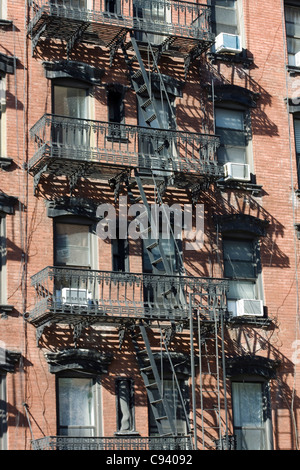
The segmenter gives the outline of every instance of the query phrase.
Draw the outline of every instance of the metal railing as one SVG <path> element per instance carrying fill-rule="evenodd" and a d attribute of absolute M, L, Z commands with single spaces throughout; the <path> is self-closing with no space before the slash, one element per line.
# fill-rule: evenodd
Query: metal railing
<path fill-rule="evenodd" d="M 127 450 L 134 450 L 138 451 L 151 450 L 181 450 L 183 451 L 192 449 L 190 437 L 104 437 L 79 437 L 57 436 L 48 436 L 40 439 L 32 440 L 32 450 L 100 450 L 107 451 L 114 450 L 118 451 Z"/>
<path fill-rule="evenodd" d="M 35 150 L 33 157 L 29 160 L 29 170 L 34 174 L 46 164 L 50 168 L 51 159 L 60 160 L 57 170 L 63 173 L 64 165 L 77 161 L 90 163 L 96 169 L 97 165 L 133 168 L 142 168 L 177 172 L 198 175 L 203 175 L 220 177 L 223 171 L 222 167 L 218 165 L 216 151 L 220 141 L 215 135 L 173 130 L 168 130 L 121 124 L 110 123 L 91 120 L 59 116 L 51 114 L 46 114 L 30 129 L 30 135 L 34 142 Z"/>
<path fill-rule="evenodd" d="M 90 41 L 100 44 L 103 31 L 100 26 L 106 25 L 127 30 L 134 30 L 162 36 L 182 37 L 198 41 L 212 41 L 213 37 L 211 30 L 211 6 L 179 0 L 120 0 L 116 2 L 104 0 L 32 0 L 30 4 L 30 8 L 28 32 L 32 37 L 39 32 L 39 28 L 44 27 L 44 34 L 48 27 L 51 37 L 68 37 L 71 27 L 79 23 L 85 23 L 85 30 L 81 39 Z M 65 29 L 60 27 L 63 23 L 66 27 Z M 67 26 L 66 20 L 71 21 Z M 111 35 L 115 32 L 112 28 Z"/>
<path fill-rule="evenodd" d="M 45 318 L 57 322 L 72 322 L 75 316 L 92 318 L 96 321 L 109 323 L 140 318 L 144 318 L 152 320 L 166 320 L 185 321 L 189 319 L 190 310 L 197 311 L 209 320 L 213 319 L 215 314 L 226 309 L 226 293 L 228 286 L 224 279 L 202 278 L 190 276 L 162 275 L 100 271 L 85 269 L 62 267 L 47 267 L 32 277 L 32 285 L 35 289 L 36 295 L 36 303 L 29 315 L 29 321 L 36 325 L 42 324 Z M 189 301 L 193 302 L 191 307 Z"/>

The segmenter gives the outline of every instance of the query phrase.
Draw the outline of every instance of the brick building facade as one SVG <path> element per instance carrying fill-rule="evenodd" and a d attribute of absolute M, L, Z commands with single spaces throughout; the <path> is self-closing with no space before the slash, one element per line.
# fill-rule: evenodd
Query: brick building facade
<path fill-rule="evenodd" d="M 0 359 L 0 448 L 5 450 L 56 449 L 223 449 L 298 450 L 299 402 L 299 298 L 298 261 L 300 220 L 298 159 L 300 152 L 300 2 L 291 0 L 213 0 L 201 3 L 166 0 L 39 0 L 26 2 L 5 0 L 1 2 L 0 40 L 1 105 L 0 186 L 1 275 L 0 280 Z M 146 227 L 135 223 L 155 205 L 161 211 L 156 221 L 157 234 L 149 237 Z M 203 243 L 190 250 L 186 238 L 191 214 L 195 229 L 204 226 Z M 183 210 L 166 218 L 167 209 L 175 204 Z M 160 229 L 167 219 L 169 238 Z"/>

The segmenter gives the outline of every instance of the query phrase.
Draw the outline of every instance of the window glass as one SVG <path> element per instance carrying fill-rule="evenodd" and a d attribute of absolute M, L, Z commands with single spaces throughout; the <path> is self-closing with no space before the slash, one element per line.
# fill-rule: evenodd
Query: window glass
<path fill-rule="evenodd" d="M 258 298 L 256 282 L 257 284 L 257 271 L 256 248 L 253 240 L 229 239 L 223 239 L 223 246 L 224 272 L 225 277 L 232 279 L 229 283 L 229 290 L 227 296 L 227 298 L 231 300 L 246 299 L 254 299 Z"/>
<path fill-rule="evenodd" d="M 54 85 L 54 114 L 62 116 L 72 117 L 77 118 L 87 118 L 87 111 L 86 102 L 87 92 L 85 88 L 79 88 L 62 86 Z"/>
<path fill-rule="evenodd" d="M 246 141 L 245 124 L 245 116 L 243 111 L 219 108 L 216 108 L 215 113 L 216 133 L 220 139 L 220 146 L 218 150 L 218 161 L 223 164 L 227 162 L 231 162 L 245 164 L 247 160 L 246 149 L 247 145 Z"/>
<path fill-rule="evenodd" d="M 147 1 L 143 6 L 143 2 L 139 1 L 134 2 L 134 17 L 141 19 L 137 24 L 141 25 L 143 30 L 148 33 L 138 31 L 135 33 L 136 37 L 139 41 L 147 42 L 148 41 L 152 44 L 161 44 L 165 40 L 167 36 L 149 33 L 149 31 L 153 31 L 153 29 L 157 31 L 164 31 L 168 32 L 166 23 L 171 23 L 171 10 L 168 3 L 161 0 L 156 0 L 152 1 Z"/>
<path fill-rule="evenodd" d="M 163 391 L 164 397 L 167 402 L 172 416 L 175 422 L 176 428 L 178 435 L 186 435 L 186 425 L 184 409 L 179 394 L 175 381 L 168 379 L 163 379 Z M 157 435 L 158 433 L 157 427 L 151 407 L 149 405 L 150 436 Z M 184 398 L 185 400 L 187 397 L 187 388 L 186 384 L 184 380 L 179 380 L 179 385 Z M 167 421 L 166 422 L 162 422 L 163 430 L 167 435 L 170 431 L 170 428 Z M 158 406 L 158 413 L 162 416 L 163 411 L 159 409 L 160 407 Z M 159 398 L 154 392 L 154 400 Z"/>
<path fill-rule="evenodd" d="M 5 450 L 6 448 L 6 442 L 7 422 L 6 398 L 6 394 L 5 383 L 6 379 L 5 375 L 0 373 L 0 450 Z M 1 345 L 1 340 L 0 342 L 0 347 Z"/>
<path fill-rule="evenodd" d="M 295 119 L 294 122 L 294 131 L 295 139 L 296 159 L 297 169 L 298 183 L 298 188 L 300 188 L 300 119 Z"/>
<path fill-rule="evenodd" d="M 90 240 L 89 225 L 82 225 L 62 223 L 56 223 L 55 230 L 55 261 L 57 265 L 66 265 L 71 266 L 86 267 L 90 266 Z"/>
<path fill-rule="evenodd" d="M 261 383 L 240 382 L 232 382 L 234 428 L 237 441 L 237 450 L 265 450 L 265 430 L 264 423 L 263 400 L 263 392 Z"/>
<path fill-rule="evenodd" d="M 238 29 L 236 9 L 236 0 L 212 0 L 212 7 L 213 5 L 212 14 L 212 24 L 214 33 L 217 35 L 221 33 L 238 34 Z"/>
<path fill-rule="evenodd" d="M 286 5 L 285 8 L 285 20 L 286 24 L 287 44 L 289 63 L 290 65 L 294 66 L 296 65 L 295 58 L 295 54 L 300 51 L 300 8 Z"/>
<path fill-rule="evenodd" d="M 94 386 L 94 381 L 90 378 L 59 378 L 58 383 L 59 415 L 59 431 L 61 435 L 78 436 L 82 436 L 91 437 L 95 435 L 95 417 Z"/>
<path fill-rule="evenodd" d="M 294 126 L 295 140 L 296 152 L 299 153 L 300 153 L 300 119 L 295 119 L 294 122 Z"/>

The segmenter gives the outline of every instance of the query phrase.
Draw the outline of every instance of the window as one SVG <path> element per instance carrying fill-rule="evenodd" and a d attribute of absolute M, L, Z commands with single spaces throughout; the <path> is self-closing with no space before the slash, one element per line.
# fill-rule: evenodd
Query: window
<path fill-rule="evenodd" d="M 72 149 L 77 149 L 80 147 L 86 147 L 89 142 L 89 126 L 83 126 L 81 120 L 88 119 L 88 88 L 84 85 L 80 86 L 59 84 L 58 83 L 53 86 L 53 112 L 58 118 L 57 119 L 59 123 L 61 116 L 70 118 L 68 121 L 64 120 L 60 126 L 56 126 L 53 138 L 59 144 L 61 144 Z"/>
<path fill-rule="evenodd" d="M 129 272 L 129 248 L 128 239 L 112 239 L 112 243 L 113 271 L 118 272 Z"/>
<path fill-rule="evenodd" d="M 83 267 L 87 268 L 91 267 L 91 250 L 90 229 L 89 225 L 62 223 L 55 223 L 55 264 L 59 266 L 66 266 Z"/>
<path fill-rule="evenodd" d="M 120 14 L 121 12 L 121 7 L 120 0 L 105 0 L 105 12 L 112 14 Z"/>
<path fill-rule="evenodd" d="M 167 35 L 155 34 L 150 33 L 150 31 L 160 31 L 168 34 L 167 23 L 171 23 L 171 8 L 169 8 L 169 3 L 161 0 L 154 0 L 145 3 L 143 7 L 142 2 L 134 2 L 134 8 L 133 12 L 134 18 L 137 18 L 136 25 L 138 30 L 140 28 L 146 32 L 137 31 L 135 34 L 137 40 L 144 42 L 148 41 L 152 44 L 159 45 L 166 39 Z"/>
<path fill-rule="evenodd" d="M 65 8 L 66 7 L 68 7 L 72 9 L 85 9 L 86 7 L 87 0 L 51 0 L 51 4 L 52 3 L 55 5 L 61 5 Z"/>
<path fill-rule="evenodd" d="M 78 217 L 60 217 L 55 221 L 54 228 L 54 262 L 57 267 L 66 267 L 69 269 L 62 269 L 60 275 L 55 277 L 55 284 L 56 302 L 60 303 L 80 305 L 85 306 L 89 305 L 96 299 L 97 295 L 96 287 L 92 277 L 88 277 L 87 269 L 98 269 L 97 254 L 97 238 L 93 232 L 93 226 L 88 219 L 81 219 Z"/>
<path fill-rule="evenodd" d="M 134 421 L 134 405 L 133 384 L 132 379 L 128 378 L 120 378 L 116 380 L 117 411 L 117 433 L 128 433 L 133 432 L 135 428 Z"/>
<path fill-rule="evenodd" d="M 168 404 L 175 423 L 176 429 L 178 435 L 186 435 L 187 430 L 186 427 L 186 422 L 184 408 L 187 404 L 188 396 L 188 388 L 186 380 L 180 379 L 178 380 L 180 389 L 185 403 L 183 404 L 180 398 L 178 390 L 175 381 L 171 379 L 163 379 L 163 394 Z M 157 425 L 150 405 L 149 406 L 149 435 L 154 436 L 158 435 Z M 164 433 L 168 434 L 171 431 L 167 422 L 162 422 Z M 159 405 L 155 405 L 158 406 L 158 412 L 160 416 L 164 415 L 159 410 Z M 159 398 L 154 396 L 154 399 Z"/>
<path fill-rule="evenodd" d="M 261 278 L 260 274 L 261 270 L 258 241 L 252 238 L 239 238 L 226 236 L 223 239 L 224 273 L 225 277 L 230 279 L 229 284 L 229 291 L 227 295 L 229 312 L 230 310 L 234 316 L 237 314 L 236 307 L 236 301 L 241 299 L 258 300 L 262 298 L 262 293 Z M 253 315 L 256 311 L 253 302 Z"/>
<path fill-rule="evenodd" d="M 296 6 L 292 6 L 292 2 L 285 4 L 285 15 L 286 31 L 287 41 L 288 63 L 292 66 L 296 66 L 295 56 L 300 50 L 300 8 Z"/>
<path fill-rule="evenodd" d="M 220 147 L 218 151 L 218 159 L 220 163 L 224 164 L 228 162 L 240 163 L 244 164 L 247 163 L 247 157 L 246 153 L 247 147 L 245 125 L 245 116 L 244 112 L 245 111 L 219 108 L 215 108 L 216 134 L 220 136 Z"/>
<path fill-rule="evenodd" d="M 298 184 L 298 188 L 300 188 L 300 117 L 294 119 L 294 130 L 295 140 L 296 160 L 297 168 Z"/>
<path fill-rule="evenodd" d="M 6 233 L 5 226 L 6 224 L 5 217 L 1 217 L 1 213 L 0 216 L 0 304 L 6 304 L 7 297 L 6 286 L 7 282 L 6 273 Z"/>
<path fill-rule="evenodd" d="M 6 443 L 7 423 L 7 419 L 6 398 L 6 375 L 0 373 L 0 450 L 5 450 L 6 448 Z M 0 344 L 1 346 L 1 341 Z"/>
<path fill-rule="evenodd" d="M 5 79 L 4 77 L 0 78 L 0 157 L 6 157 L 6 124 L 5 120 L 6 112 L 6 90 Z"/>
<path fill-rule="evenodd" d="M 170 158 L 176 158 L 176 151 L 175 146 L 170 139 L 169 133 L 163 137 L 163 132 L 156 134 L 154 132 L 150 139 L 149 137 L 149 133 L 140 130 L 139 141 L 139 153 L 143 155 L 144 158 L 140 158 L 140 164 L 147 168 L 153 168 L 158 169 L 162 167 L 167 170 Z M 159 114 L 160 122 L 155 118 L 151 123 L 151 128 L 159 129 L 163 131 L 163 129 L 169 130 L 170 129 L 175 128 L 175 114 L 174 97 L 169 95 L 168 98 L 155 93 L 154 95 L 156 108 Z M 153 106 L 148 106 L 145 115 L 142 110 L 138 107 L 138 125 L 144 127 L 148 127 L 146 120 L 154 114 Z M 166 173 L 161 174 L 166 175 Z"/>
<path fill-rule="evenodd" d="M 213 32 L 217 35 L 221 33 L 226 33 L 238 35 L 239 31 L 237 15 L 237 0 L 212 0 L 212 24 Z"/>
<path fill-rule="evenodd" d="M 122 137 L 122 128 L 119 127 L 118 124 L 124 124 L 125 120 L 124 105 L 124 90 L 120 91 L 113 87 L 110 87 L 107 92 L 108 114 L 108 122 L 110 123 L 109 132 L 109 138 L 114 138 L 118 139 Z"/>
<path fill-rule="evenodd" d="M 98 378 L 77 375 L 72 377 L 57 377 L 58 399 L 58 435 L 70 436 L 89 437 L 99 436 L 101 419 L 99 415 L 100 401 L 100 382 Z"/>
<path fill-rule="evenodd" d="M 266 450 L 271 449 L 270 437 L 271 431 L 269 394 L 268 387 L 264 382 L 245 381 L 240 381 L 232 382 L 232 396 L 234 433 L 236 438 L 237 450 Z"/>

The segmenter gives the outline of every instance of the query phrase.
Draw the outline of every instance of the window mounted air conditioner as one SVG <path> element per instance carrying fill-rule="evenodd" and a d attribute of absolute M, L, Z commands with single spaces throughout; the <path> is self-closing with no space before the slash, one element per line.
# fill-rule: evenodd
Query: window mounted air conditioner
<path fill-rule="evenodd" d="M 300 67 L 300 51 L 297 53 L 296 53 L 294 57 L 295 57 L 295 65 L 296 67 Z"/>
<path fill-rule="evenodd" d="M 63 288 L 62 291 L 62 302 L 63 304 L 74 305 L 80 305 L 85 306 L 89 304 L 91 300 L 91 293 L 89 293 L 86 289 L 68 288 Z"/>
<path fill-rule="evenodd" d="M 227 162 L 224 166 L 224 173 L 225 181 L 235 180 L 242 181 L 250 181 L 250 166 L 247 164 L 242 164 L 230 162 Z"/>
<path fill-rule="evenodd" d="M 216 53 L 237 53 L 242 52 L 241 44 L 241 40 L 240 36 L 232 34 L 224 33 L 220 33 L 215 39 L 215 46 L 214 48 Z"/>
<path fill-rule="evenodd" d="M 236 301 L 236 316 L 255 316 L 262 317 L 264 313 L 263 308 L 263 302 L 262 300 L 250 299 L 240 299 Z"/>

